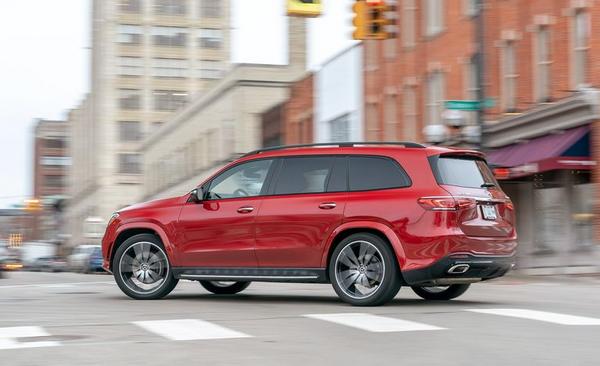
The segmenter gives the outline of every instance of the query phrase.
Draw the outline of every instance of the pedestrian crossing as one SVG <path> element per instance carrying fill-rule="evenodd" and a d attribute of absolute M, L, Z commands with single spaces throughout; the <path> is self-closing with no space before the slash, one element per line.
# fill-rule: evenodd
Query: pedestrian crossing
<path fill-rule="evenodd" d="M 307 328 L 313 334 L 317 322 L 341 329 L 351 328 L 368 333 L 395 333 L 402 334 L 410 332 L 442 331 L 450 329 L 435 323 L 444 319 L 437 319 L 429 314 L 427 323 L 404 319 L 396 315 L 382 315 L 354 312 L 356 313 L 337 313 L 303 314 L 292 316 L 302 319 L 310 319 L 311 323 Z M 141 330 L 144 334 L 157 340 L 164 339 L 171 341 L 202 341 L 253 338 L 258 336 L 224 326 L 221 321 L 210 321 L 192 318 L 193 319 L 171 319 L 134 321 L 127 324 L 137 329 L 136 334 Z M 561 326 L 600 326 L 600 318 L 594 318 L 583 316 L 526 309 L 514 308 L 494 309 L 483 308 L 479 309 L 462 309 L 452 313 L 467 314 L 477 314 L 483 316 L 519 318 L 524 320 Z M 0 351 L 9 350 L 63 346 L 67 344 L 51 334 L 47 328 L 38 326 L 19 326 L 17 327 L 0 327 Z"/>

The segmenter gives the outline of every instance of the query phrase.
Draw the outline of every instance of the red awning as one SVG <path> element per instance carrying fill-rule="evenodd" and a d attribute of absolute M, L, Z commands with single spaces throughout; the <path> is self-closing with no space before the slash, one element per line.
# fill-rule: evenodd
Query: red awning
<path fill-rule="evenodd" d="M 523 143 L 510 145 L 491 152 L 487 155 L 487 159 L 490 164 L 494 166 L 507 167 L 514 167 L 526 165 L 530 163 L 538 162 L 549 159 L 559 157 L 588 133 L 590 132 L 590 127 L 588 125 L 565 131 L 564 133 L 544 136 L 533 139 Z"/>

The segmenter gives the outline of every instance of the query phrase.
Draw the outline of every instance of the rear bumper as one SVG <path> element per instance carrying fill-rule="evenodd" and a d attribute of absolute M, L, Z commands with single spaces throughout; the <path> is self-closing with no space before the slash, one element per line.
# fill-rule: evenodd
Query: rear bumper
<path fill-rule="evenodd" d="M 443 285 L 478 282 L 503 276 L 513 268 L 515 263 L 515 255 L 505 256 L 480 256 L 469 254 L 454 254 L 444 258 L 425 268 L 407 271 L 402 273 L 405 282 L 409 285 Z"/>

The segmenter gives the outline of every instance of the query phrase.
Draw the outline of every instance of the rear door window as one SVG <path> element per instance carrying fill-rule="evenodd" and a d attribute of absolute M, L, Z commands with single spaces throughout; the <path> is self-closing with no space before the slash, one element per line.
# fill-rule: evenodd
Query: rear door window
<path fill-rule="evenodd" d="M 407 187 L 411 185 L 411 180 L 407 174 L 398 163 L 388 158 L 381 157 L 359 156 L 351 156 L 349 159 L 349 185 L 350 191 L 360 191 L 399 188 Z"/>
<path fill-rule="evenodd" d="M 494 177 L 485 160 L 479 158 L 467 156 L 437 156 L 430 159 L 433 171 L 439 184 L 450 185 L 472 188 L 481 188 L 486 184 L 490 184 L 498 185 Z"/>
<path fill-rule="evenodd" d="M 282 165 L 273 193 L 277 195 L 288 194 L 311 193 L 322 193 L 328 191 L 343 189 L 345 185 L 342 179 L 345 179 L 345 173 L 337 162 L 342 159 L 334 157 L 321 156 L 317 157 L 292 157 L 283 159 Z"/>

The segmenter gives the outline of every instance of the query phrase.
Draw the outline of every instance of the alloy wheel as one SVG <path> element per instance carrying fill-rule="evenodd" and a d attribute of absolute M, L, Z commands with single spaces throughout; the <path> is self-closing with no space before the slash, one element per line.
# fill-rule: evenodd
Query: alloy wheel
<path fill-rule="evenodd" d="M 167 257 L 162 248 L 154 243 L 143 241 L 134 243 L 123 252 L 119 262 L 119 273 L 125 285 L 132 291 L 139 294 L 149 294 L 158 290 L 163 284 L 169 275 L 170 268 Z"/>
<path fill-rule="evenodd" d="M 348 243 L 339 253 L 335 262 L 335 274 L 337 282 L 344 293 L 354 299 L 365 299 L 370 297 L 380 288 L 385 276 L 385 267 L 382 254 L 377 247 L 368 241 L 359 240 Z"/>

